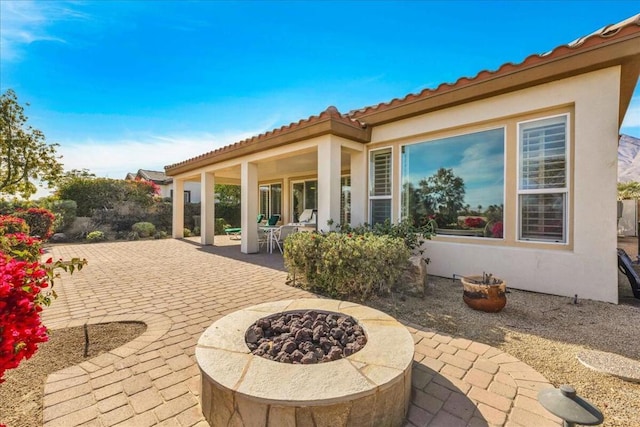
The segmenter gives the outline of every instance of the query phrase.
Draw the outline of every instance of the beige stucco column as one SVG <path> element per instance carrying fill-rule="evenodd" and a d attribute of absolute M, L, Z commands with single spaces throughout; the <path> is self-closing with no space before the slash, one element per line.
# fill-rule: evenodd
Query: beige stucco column
<path fill-rule="evenodd" d="M 184 238 L 184 180 L 173 178 L 173 193 L 172 206 L 173 210 L 172 221 L 172 238 Z"/>
<path fill-rule="evenodd" d="M 215 223 L 215 178 L 213 173 L 201 172 L 201 245 L 214 245 Z"/>
<path fill-rule="evenodd" d="M 317 152 L 318 160 L 318 213 L 317 226 L 319 231 L 326 231 L 334 229 L 340 218 L 341 166 L 341 143 L 329 135 L 329 139 L 319 143 Z M 333 219 L 333 223 L 330 227 L 326 222 Z"/>
<path fill-rule="evenodd" d="M 352 151 L 350 154 L 351 198 L 351 226 L 358 226 L 367 222 L 367 184 L 368 180 L 367 173 L 367 156 L 365 150 L 361 151 Z"/>
<path fill-rule="evenodd" d="M 256 219 L 258 214 L 258 178 L 257 165 L 244 160 L 241 165 L 241 253 L 256 253 L 259 251 L 258 235 L 258 227 Z"/>

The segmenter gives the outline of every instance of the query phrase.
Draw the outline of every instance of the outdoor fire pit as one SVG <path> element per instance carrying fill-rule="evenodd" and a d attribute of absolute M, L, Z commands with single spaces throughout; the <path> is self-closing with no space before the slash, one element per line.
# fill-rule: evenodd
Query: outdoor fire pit
<path fill-rule="evenodd" d="M 414 347 L 413 340 L 406 328 L 387 314 L 355 303 L 322 299 L 302 299 L 260 304 L 230 314 L 213 323 L 198 340 L 196 356 L 202 375 L 201 405 L 204 416 L 211 426 L 243 425 L 248 426 L 295 426 L 318 425 L 345 426 L 402 425 L 410 401 L 411 375 Z"/>

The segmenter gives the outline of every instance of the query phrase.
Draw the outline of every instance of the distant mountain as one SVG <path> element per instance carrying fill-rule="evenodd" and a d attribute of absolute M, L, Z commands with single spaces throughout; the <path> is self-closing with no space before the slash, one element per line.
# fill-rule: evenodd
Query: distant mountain
<path fill-rule="evenodd" d="M 618 150 L 618 182 L 640 181 L 640 139 L 627 135 L 621 135 Z"/>

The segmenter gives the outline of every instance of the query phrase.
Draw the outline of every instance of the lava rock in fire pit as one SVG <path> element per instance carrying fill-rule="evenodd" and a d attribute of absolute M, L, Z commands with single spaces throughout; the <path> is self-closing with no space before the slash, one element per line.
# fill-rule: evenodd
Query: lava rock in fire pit
<path fill-rule="evenodd" d="M 351 355 L 363 348 L 367 341 L 364 331 L 352 317 L 337 313 L 319 313 L 315 311 L 298 311 L 281 313 L 260 319 L 248 328 L 245 334 L 245 341 L 252 354 L 283 363 L 304 364 L 310 364 L 334 361 Z"/>

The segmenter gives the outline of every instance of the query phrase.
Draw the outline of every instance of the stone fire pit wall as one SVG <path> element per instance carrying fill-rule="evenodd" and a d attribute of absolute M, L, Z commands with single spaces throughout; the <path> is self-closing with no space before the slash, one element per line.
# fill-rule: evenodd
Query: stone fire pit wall
<path fill-rule="evenodd" d="M 402 426 L 411 396 L 411 371 L 414 349 L 413 339 L 407 329 L 390 316 L 377 310 L 354 303 L 323 299 L 302 299 L 265 303 L 234 312 L 213 323 L 201 336 L 196 347 L 196 358 L 201 371 L 202 382 L 201 403 L 203 415 L 211 426 L 241 425 L 246 426 Z M 299 310 L 331 311 L 352 316 L 363 328 L 369 340 L 363 349 L 345 358 L 330 362 L 309 365 L 281 363 L 252 355 L 245 342 L 245 331 L 258 319 L 281 312 Z"/>

